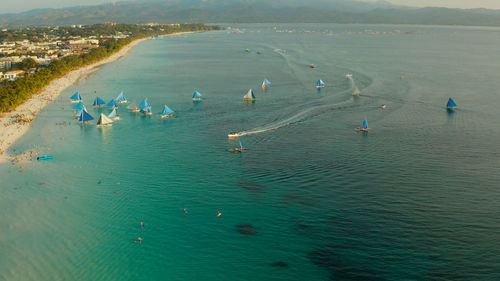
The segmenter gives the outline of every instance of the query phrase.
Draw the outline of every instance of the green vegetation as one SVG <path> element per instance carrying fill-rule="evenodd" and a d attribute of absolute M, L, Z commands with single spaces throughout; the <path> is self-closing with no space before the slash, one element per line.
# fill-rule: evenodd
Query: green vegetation
<path fill-rule="evenodd" d="M 71 55 L 58 60 L 53 61 L 47 68 L 44 68 L 34 74 L 18 80 L 5 82 L 5 85 L 0 86 L 0 112 L 7 112 L 12 110 L 48 85 L 51 81 L 68 73 L 70 71 L 94 63 L 115 53 L 134 40 L 155 35 L 163 35 L 177 32 L 196 31 L 204 31 L 218 29 L 216 26 L 207 26 L 200 24 L 183 24 L 174 26 L 155 26 L 155 27 L 132 25 L 95 25 L 96 30 L 106 29 L 108 33 L 113 33 L 117 31 L 129 34 L 132 36 L 122 39 L 101 39 L 100 46 L 83 55 Z M 23 68 L 32 66 L 30 61 L 25 60 L 20 66 Z"/>

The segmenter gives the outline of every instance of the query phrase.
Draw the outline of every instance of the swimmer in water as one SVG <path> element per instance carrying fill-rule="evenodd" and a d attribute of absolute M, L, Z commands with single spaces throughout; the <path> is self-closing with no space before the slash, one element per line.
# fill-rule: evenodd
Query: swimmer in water
<path fill-rule="evenodd" d="M 142 230 L 144 228 L 144 224 L 141 220 L 140 225 Z"/>
<path fill-rule="evenodd" d="M 186 208 L 185 209 L 184 207 L 184 212 L 187 216 L 188 212 Z"/>
<path fill-rule="evenodd" d="M 217 217 L 219 217 L 223 214 L 219 211 L 221 210 L 216 211 L 218 212 Z"/>
<path fill-rule="evenodd" d="M 135 243 L 139 242 L 141 244 L 143 239 L 140 237 L 136 238 L 134 241 Z"/>

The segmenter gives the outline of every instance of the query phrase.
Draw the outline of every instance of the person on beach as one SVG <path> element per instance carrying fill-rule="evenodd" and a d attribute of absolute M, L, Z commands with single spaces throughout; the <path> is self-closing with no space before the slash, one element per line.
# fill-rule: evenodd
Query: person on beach
<path fill-rule="evenodd" d="M 222 214 L 220 210 L 216 211 L 218 212 L 217 217 L 221 217 Z"/>

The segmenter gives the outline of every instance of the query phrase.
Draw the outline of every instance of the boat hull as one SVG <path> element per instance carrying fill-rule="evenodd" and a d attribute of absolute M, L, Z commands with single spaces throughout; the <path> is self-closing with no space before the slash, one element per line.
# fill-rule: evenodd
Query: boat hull
<path fill-rule="evenodd" d="M 203 99 L 199 98 L 194 98 L 191 100 L 196 101 L 200 101 Z"/>
<path fill-rule="evenodd" d="M 172 117 L 172 114 L 168 114 L 164 115 L 159 116 L 163 119 Z"/>
<path fill-rule="evenodd" d="M 118 101 L 115 103 L 122 104 L 128 103 L 128 101 Z"/>
<path fill-rule="evenodd" d="M 325 88 L 325 86 L 314 86 L 319 89 L 320 88 Z"/>
<path fill-rule="evenodd" d="M 256 101 L 256 99 L 252 98 L 244 98 L 245 101 Z"/>

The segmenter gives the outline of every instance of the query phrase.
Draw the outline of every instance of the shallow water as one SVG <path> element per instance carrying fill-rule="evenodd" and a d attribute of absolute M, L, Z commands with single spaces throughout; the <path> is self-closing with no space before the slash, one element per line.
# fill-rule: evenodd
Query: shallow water
<path fill-rule="evenodd" d="M 128 56 L 108 65 L 64 91 L 58 100 L 44 109 L 29 132 L 12 147 L 13 154 L 38 146 L 43 153 L 56 156 L 53 161 L 0 165 L 0 280 L 404 280 L 500 280 L 500 208 L 498 183 L 500 179 L 500 125 L 495 120 L 500 102 L 498 74 L 500 70 L 500 28 L 332 25 L 237 25 L 244 33 L 231 30 L 168 37 L 144 42 L 133 48 Z M 96 94 L 108 101 L 123 89 L 131 101 L 150 97 L 155 114 L 166 104 L 176 111 L 174 119 L 160 120 L 158 116 L 146 117 L 119 110 L 122 119 L 109 128 L 98 129 L 94 124 L 83 127 L 71 120 L 72 112 L 68 97 L 78 89 L 89 108 Z M 238 144 L 226 138 L 230 131 L 262 132 L 241 137 L 247 151 L 239 155 L 226 150 Z M 452 96 L 460 107 L 453 113 L 446 112 L 445 103 Z M 257 97 L 256 103 L 244 103 L 242 97 L 252 87 Z M 355 130 L 366 117 L 372 130 L 364 135 Z M 206 99 L 194 105 L 190 98 L 196 88 Z M 316 80 L 323 79 L 328 87 L 318 92 L 313 86 Z M 259 86 L 265 77 L 273 83 L 265 92 Z M 88 109 L 95 118 L 109 109 Z M 360 97 L 352 97 L 354 85 L 362 91 Z M 343 75 L 353 73 L 354 84 Z M 141 245 L 133 242 L 138 236 L 143 238 Z M 66 126 L 56 125 L 64 121 L 71 122 Z"/>

